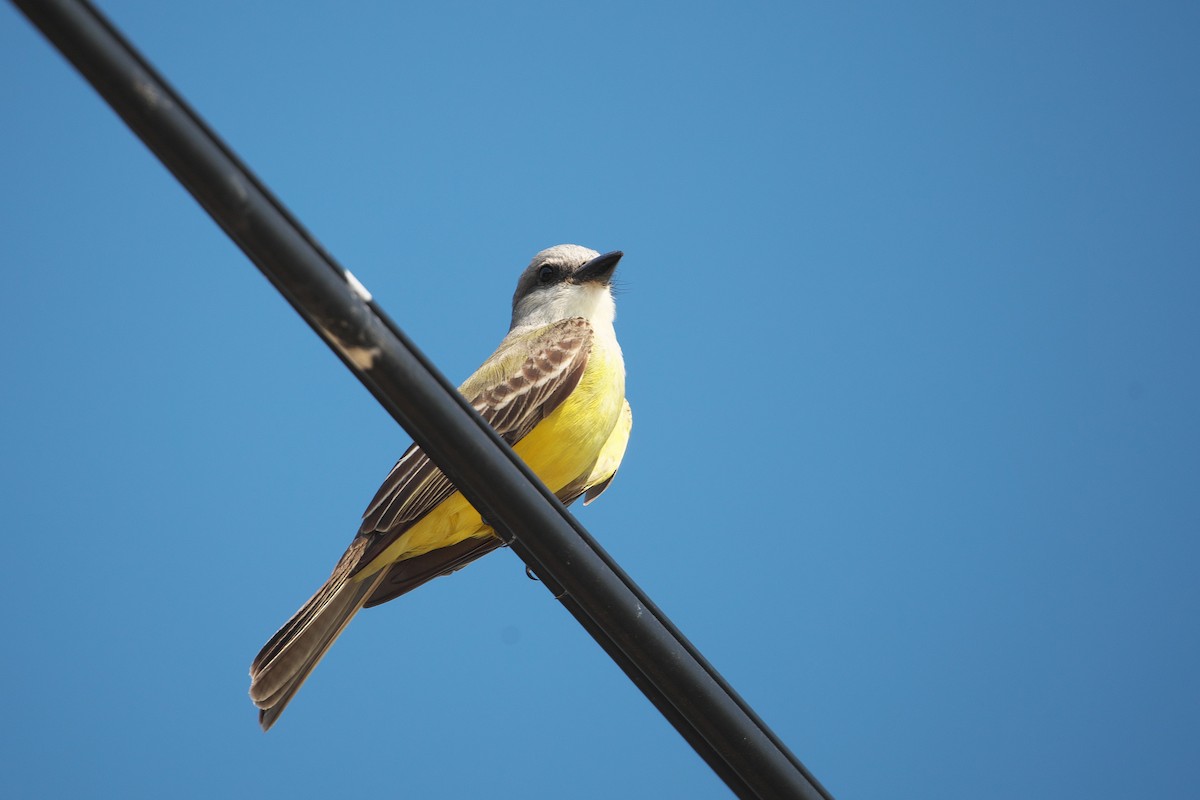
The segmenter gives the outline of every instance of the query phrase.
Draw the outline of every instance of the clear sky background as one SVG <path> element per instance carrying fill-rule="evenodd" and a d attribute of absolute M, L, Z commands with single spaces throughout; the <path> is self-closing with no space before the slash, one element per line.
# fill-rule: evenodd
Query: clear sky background
<path fill-rule="evenodd" d="M 623 251 L 618 323 L 636 422 L 625 464 L 608 494 L 578 516 L 838 798 L 1193 797 L 1200 793 L 1200 376 L 1200 4 L 1181 2 L 574 4 L 163 2 L 108 0 L 100 6 L 451 378 L 464 379 L 504 334 L 515 277 L 537 250 L 563 241 Z M 86 84 L 8 4 L 0 4 L 0 210 L 4 266 L 0 470 L 3 529 L 0 794 L 6 797 L 728 797 L 722 784 L 509 551 L 357 618 L 270 735 L 258 731 L 245 672 L 256 650 L 327 575 L 407 438 Z"/>

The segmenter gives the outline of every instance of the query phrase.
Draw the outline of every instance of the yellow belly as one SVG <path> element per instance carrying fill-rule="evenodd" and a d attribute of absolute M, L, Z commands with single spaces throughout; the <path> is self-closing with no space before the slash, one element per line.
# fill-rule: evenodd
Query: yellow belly
<path fill-rule="evenodd" d="M 554 493 L 589 473 L 617 422 L 624 403 L 624 370 L 619 351 L 613 354 L 594 346 L 584 373 L 575 391 L 551 414 L 514 446 L 514 451 Z M 471 538 L 491 535 L 492 529 L 483 523 L 480 515 L 460 492 L 455 492 L 400 537 L 357 576 L 359 580 L 396 561 L 412 557 Z"/>

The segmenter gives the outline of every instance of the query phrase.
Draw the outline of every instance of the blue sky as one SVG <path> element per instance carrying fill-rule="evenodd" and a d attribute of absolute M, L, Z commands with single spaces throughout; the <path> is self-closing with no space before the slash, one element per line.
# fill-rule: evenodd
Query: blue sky
<path fill-rule="evenodd" d="M 1200 148 L 1200 8 L 1189 3 L 517 4 L 108 3 L 100 6 L 450 377 L 464 379 L 504 333 L 514 279 L 534 252 L 562 241 L 625 251 L 618 319 L 636 425 L 625 463 L 609 493 L 578 516 L 837 797 L 1192 796 L 1200 789 L 1193 761 L 1200 746 L 1200 490 Z M 0 197 L 7 282 L 0 304 L 9 337 L 0 352 L 0 477 L 7 577 L 0 587 L 8 643 L 0 667 L 0 792 L 6 796 L 291 797 L 347 792 L 425 797 L 728 797 L 727 790 L 508 551 L 357 618 L 270 735 L 259 732 L 246 692 L 250 657 L 333 567 L 371 494 L 409 440 L 80 78 L 8 4 L 0 6 Z"/>

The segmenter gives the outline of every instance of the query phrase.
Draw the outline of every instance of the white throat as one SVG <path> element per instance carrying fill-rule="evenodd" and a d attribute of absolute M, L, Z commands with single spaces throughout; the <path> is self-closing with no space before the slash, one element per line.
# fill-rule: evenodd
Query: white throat
<path fill-rule="evenodd" d="M 587 319 L 597 333 L 603 334 L 611 331 L 615 317 L 615 305 L 609 286 L 592 283 L 579 285 L 565 282 L 531 292 L 520 300 L 514 308 L 511 329 L 547 325 L 565 319 L 580 317 Z"/>

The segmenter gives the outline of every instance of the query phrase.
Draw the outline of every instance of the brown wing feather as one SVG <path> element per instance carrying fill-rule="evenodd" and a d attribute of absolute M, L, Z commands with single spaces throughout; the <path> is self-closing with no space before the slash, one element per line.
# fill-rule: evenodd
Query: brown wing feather
<path fill-rule="evenodd" d="M 502 546 L 503 542 L 497 537 L 473 538 L 411 558 L 397 562 L 391 566 L 365 602 L 365 607 L 371 607 L 391 600 L 437 577 L 447 575 L 461 568 L 472 561 Z"/>

